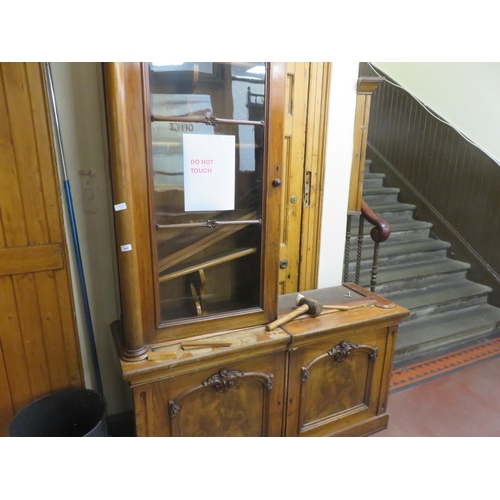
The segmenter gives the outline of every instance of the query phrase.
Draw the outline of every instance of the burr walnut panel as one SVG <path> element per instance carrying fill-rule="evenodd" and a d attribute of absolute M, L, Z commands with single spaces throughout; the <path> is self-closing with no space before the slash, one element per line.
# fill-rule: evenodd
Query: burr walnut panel
<path fill-rule="evenodd" d="M 269 355 L 245 358 L 222 364 L 213 364 L 207 368 L 200 370 L 190 366 L 187 373 L 134 388 L 136 407 L 137 432 L 139 436 L 208 437 L 239 437 L 278 436 L 282 434 L 283 420 L 285 368 L 285 351 Z"/>

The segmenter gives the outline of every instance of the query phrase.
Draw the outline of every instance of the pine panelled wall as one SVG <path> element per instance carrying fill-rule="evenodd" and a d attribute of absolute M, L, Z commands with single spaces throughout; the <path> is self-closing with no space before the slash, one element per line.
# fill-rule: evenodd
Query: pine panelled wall
<path fill-rule="evenodd" d="M 14 414 L 33 399 L 58 389 L 83 386 L 83 378 L 74 312 L 74 306 L 63 225 L 61 200 L 41 63 L 0 63 L 0 436 L 6 435 L 8 426 Z"/>
<path fill-rule="evenodd" d="M 435 118 L 404 90 L 396 87 L 386 81 L 379 86 L 372 99 L 368 140 L 367 159 L 372 159 L 375 172 L 385 173 L 390 186 L 401 188 L 400 201 L 417 205 L 416 217 L 434 223 L 433 235 L 452 243 L 452 257 L 470 263 L 472 267 L 468 274 L 471 280 L 480 282 L 493 288 L 489 301 L 495 305 L 500 306 L 500 260 L 498 250 L 500 243 L 500 167 L 487 155 L 464 139 L 457 131 Z M 361 63 L 359 76 L 377 76 L 367 63 Z"/>

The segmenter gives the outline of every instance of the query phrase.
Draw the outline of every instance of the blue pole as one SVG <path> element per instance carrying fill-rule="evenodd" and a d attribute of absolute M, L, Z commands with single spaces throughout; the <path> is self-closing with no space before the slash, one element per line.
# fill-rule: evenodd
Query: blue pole
<path fill-rule="evenodd" d="M 65 179 L 63 183 L 69 216 L 73 242 L 81 289 L 85 316 L 90 344 L 92 358 L 98 390 L 101 395 L 103 395 L 102 385 L 98 361 L 92 322 L 89 303 L 85 279 L 81 254 L 73 205 L 69 180 Z"/>
<path fill-rule="evenodd" d="M 103 390 L 98 361 L 89 303 L 79 242 L 76 222 L 71 194 L 70 184 L 68 178 L 58 118 L 50 65 L 49 63 L 44 63 L 49 88 L 50 98 L 50 102 L 54 119 L 60 159 L 61 159 L 64 180 L 63 182 L 67 206 L 70 220 L 70 224 L 74 249 L 79 277 L 80 286 L 83 303 L 88 335 L 90 344 L 92 359 L 96 381 L 99 393 L 103 396 Z"/>

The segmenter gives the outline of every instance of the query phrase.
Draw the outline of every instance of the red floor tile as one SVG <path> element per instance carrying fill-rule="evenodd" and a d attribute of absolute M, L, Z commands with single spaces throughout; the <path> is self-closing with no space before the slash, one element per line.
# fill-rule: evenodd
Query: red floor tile
<path fill-rule="evenodd" d="M 390 393 L 388 407 L 390 417 L 388 429 L 374 435 L 378 437 L 398 436 L 402 437 L 433 436 L 452 437 L 470 436 L 481 437 L 500 436 L 500 356 L 470 366 L 398 392 Z"/>
<path fill-rule="evenodd" d="M 411 364 L 399 369 L 394 369 L 391 376 L 390 389 L 392 391 L 436 377 L 476 363 L 485 359 L 500 356 L 500 338 L 495 338 L 486 341 L 483 343 L 464 348 L 427 360 Z"/>

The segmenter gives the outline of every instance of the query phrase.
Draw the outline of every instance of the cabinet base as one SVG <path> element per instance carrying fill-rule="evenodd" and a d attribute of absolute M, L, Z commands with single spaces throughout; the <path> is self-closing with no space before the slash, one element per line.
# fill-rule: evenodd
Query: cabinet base
<path fill-rule="evenodd" d="M 369 436 L 386 429 L 388 425 L 389 417 L 387 413 L 382 415 L 376 416 L 359 423 L 343 429 L 329 435 L 329 437 L 358 437 Z"/>

